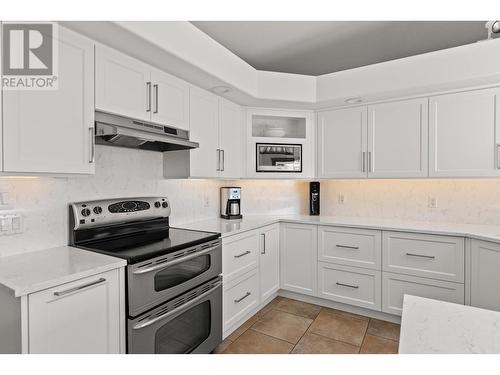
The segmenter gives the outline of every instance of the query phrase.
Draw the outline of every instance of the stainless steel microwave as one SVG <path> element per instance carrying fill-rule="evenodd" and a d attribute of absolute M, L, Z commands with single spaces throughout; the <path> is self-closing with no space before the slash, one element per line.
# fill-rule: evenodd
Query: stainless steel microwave
<path fill-rule="evenodd" d="M 264 173 L 269 172 L 300 173 L 302 172 L 302 144 L 258 143 L 256 145 L 256 172 L 260 172 Z"/>

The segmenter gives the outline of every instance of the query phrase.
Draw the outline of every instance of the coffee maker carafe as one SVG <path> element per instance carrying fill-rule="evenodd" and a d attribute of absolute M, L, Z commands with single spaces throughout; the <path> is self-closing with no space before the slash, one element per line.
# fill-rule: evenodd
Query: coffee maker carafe
<path fill-rule="evenodd" d="M 220 217 L 226 219 L 242 219 L 241 210 L 241 187 L 221 187 L 220 192 Z"/>

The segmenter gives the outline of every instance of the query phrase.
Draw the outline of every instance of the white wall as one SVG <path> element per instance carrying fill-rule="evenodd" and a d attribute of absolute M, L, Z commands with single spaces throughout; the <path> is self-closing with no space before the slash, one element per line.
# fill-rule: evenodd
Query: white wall
<path fill-rule="evenodd" d="M 438 221 L 449 222 L 500 225 L 500 179 L 441 179 L 409 180 L 333 180 L 321 182 L 321 213 L 325 215 L 354 216 L 364 216 L 416 220 Z M 437 198 L 437 208 L 428 208 L 428 196 Z M 343 205 L 338 203 L 338 194 L 343 194 L 345 199 Z"/>

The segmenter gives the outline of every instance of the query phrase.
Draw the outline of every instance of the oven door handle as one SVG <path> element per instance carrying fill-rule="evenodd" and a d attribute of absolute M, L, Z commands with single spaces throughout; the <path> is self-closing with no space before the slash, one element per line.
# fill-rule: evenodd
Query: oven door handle
<path fill-rule="evenodd" d="M 163 320 L 179 312 L 187 309 L 194 305 L 202 299 L 213 292 L 222 285 L 222 282 L 217 282 L 211 289 L 186 303 L 178 307 L 173 310 L 159 316 L 152 318 L 146 320 L 133 326 L 133 329 L 136 330 L 144 328 L 149 326 L 161 320 Z"/>
<path fill-rule="evenodd" d="M 216 246 L 210 248 L 182 257 L 168 262 L 156 264 L 149 267 L 134 270 L 133 273 L 137 275 L 151 272 L 156 270 L 168 268 L 169 267 L 195 258 L 206 254 L 212 251 L 218 247 Z"/>

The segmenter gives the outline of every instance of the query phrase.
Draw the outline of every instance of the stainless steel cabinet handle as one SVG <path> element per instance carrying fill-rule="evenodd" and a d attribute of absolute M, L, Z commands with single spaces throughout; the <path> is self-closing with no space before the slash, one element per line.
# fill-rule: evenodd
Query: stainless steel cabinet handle
<path fill-rule="evenodd" d="M 151 82 L 149 81 L 147 82 L 146 83 L 146 87 L 147 93 L 146 91 L 147 99 L 146 108 L 146 112 L 150 112 L 151 110 Z"/>
<path fill-rule="evenodd" d="M 342 245 L 336 244 L 336 247 L 349 249 L 358 250 L 359 248 L 360 247 L 354 246 Z"/>
<path fill-rule="evenodd" d="M 261 254 L 266 254 L 266 237 L 265 233 L 260 234 L 262 235 L 263 239 L 263 252 L 262 250 Z"/>
<path fill-rule="evenodd" d="M 198 252 L 166 262 L 159 263 L 145 268 L 134 270 L 132 274 L 142 274 L 150 272 L 161 269 L 164 269 L 172 266 L 195 258 L 206 254 L 214 250 L 216 246 Z"/>
<path fill-rule="evenodd" d="M 418 257 L 430 259 L 435 259 L 435 256 L 424 255 L 411 253 L 406 253 L 407 256 Z"/>
<path fill-rule="evenodd" d="M 221 156 L 220 151 L 220 149 L 216 149 L 217 157 L 217 166 L 216 170 L 219 171 L 221 170 L 220 165 L 221 165 L 221 161 L 220 156 Z"/>
<path fill-rule="evenodd" d="M 336 285 L 341 286 L 347 287 L 355 289 L 357 289 L 360 287 L 356 285 L 352 285 L 336 282 Z"/>
<path fill-rule="evenodd" d="M 104 278 L 98 278 L 100 279 L 79 286 L 62 291 L 57 291 L 53 293 L 56 296 L 61 296 L 77 291 L 96 285 L 104 282 L 107 280 Z"/>
<path fill-rule="evenodd" d="M 362 154 L 362 172 L 366 172 L 366 152 L 363 151 Z"/>
<path fill-rule="evenodd" d="M 89 140 L 90 146 L 90 150 L 89 163 L 94 163 L 95 161 L 95 146 L 94 131 L 95 131 L 93 127 L 90 127 L 89 130 L 89 135 L 90 139 Z"/>
<path fill-rule="evenodd" d="M 238 303 L 242 301 L 251 295 L 251 293 L 250 292 L 246 292 L 246 294 L 242 297 L 238 299 L 236 299 L 235 298 L 234 303 Z"/>
<path fill-rule="evenodd" d="M 251 253 L 251 251 L 246 251 L 246 252 L 236 255 L 234 255 L 234 258 L 238 258 L 242 257 Z"/>
<path fill-rule="evenodd" d="M 155 108 L 153 112 L 154 113 L 158 113 L 158 84 L 154 84 L 153 86 L 154 90 L 155 100 Z"/>
<path fill-rule="evenodd" d="M 368 153 L 368 172 L 372 172 L 372 153 L 370 150 Z"/>
<path fill-rule="evenodd" d="M 222 156 L 221 159 L 222 166 L 220 170 L 223 171 L 224 171 L 225 167 L 225 152 L 222 148 L 220 151 Z"/>
<path fill-rule="evenodd" d="M 189 308 L 208 295 L 214 292 L 223 282 L 218 283 L 211 289 L 197 297 L 173 310 L 159 316 L 145 320 L 140 323 L 136 324 L 133 328 L 135 330 L 147 327 L 159 321 L 167 318 L 171 316 L 176 314 L 181 311 L 188 310 Z"/>
<path fill-rule="evenodd" d="M 497 144 L 497 148 L 496 161 L 496 168 L 499 169 L 500 169 L 500 144 Z"/>

